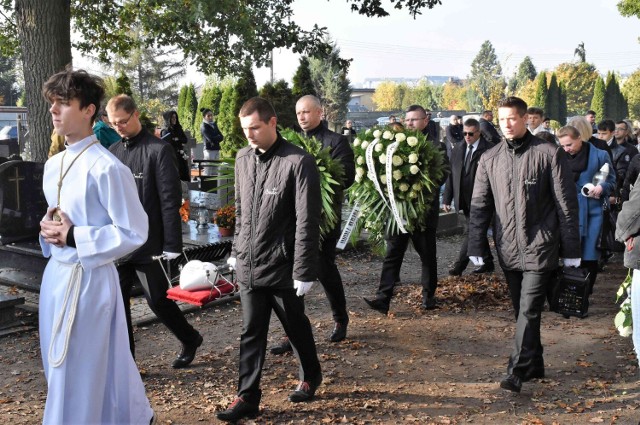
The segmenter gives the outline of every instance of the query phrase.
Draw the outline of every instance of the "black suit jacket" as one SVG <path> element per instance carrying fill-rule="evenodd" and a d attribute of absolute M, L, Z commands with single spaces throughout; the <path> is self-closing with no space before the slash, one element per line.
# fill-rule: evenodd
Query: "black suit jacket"
<path fill-rule="evenodd" d="M 453 199 L 457 210 L 462 210 L 465 215 L 469 214 L 475 176 L 480 156 L 487 150 L 493 147 L 493 143 L 487 141 L 481 136 L 478 142 L 478 147 L 472 154 L 469 170 L 464 170 L 464 162 L 467 151 L 467 142 L 457 144 L 452 151 L 450 161 L 451 172 L 447 180 L 443 197 L 443 204 L 450 205 Z"/>

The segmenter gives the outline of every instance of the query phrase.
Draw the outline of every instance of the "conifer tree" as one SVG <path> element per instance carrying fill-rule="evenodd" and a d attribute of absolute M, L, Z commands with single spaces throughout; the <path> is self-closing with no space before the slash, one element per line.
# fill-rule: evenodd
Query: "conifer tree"
<path fill-rule="evenodd" d="M 559 121 L 560 113 L 560 92 L 557 80 L 556 74 L 552 72 L 551 79 L 549 84 L 548 91 L 546 101 L 544 108 L 546 116 L 554 120 Z"/>
<path fill-rule="evenodd" d="M 186 99 L 188 87 L 187 85 L 183 85 L 180 89 L 178 99 L 177 110 L 178 117 L 181 121 L 184 116 L 184 114 Z"/>
<path fill-rule="evenodd" d="M 546 73 L 543 71 L 538 75 L 537 80 L 536 93 L 534 99 L 534 104 L 529 106 L 536 106 L 541 108 L 545 108 L 548 91 Z"/>
<path fill-rule="evenodd" d="M 277 113 L 278 117 L 278 125 L 284 128 L 293 128 L 297 123 L 295 108 L 297 99 L 293 94 L 286 81 L 282 79 L 272 84 L 269 82 L 264 85 L 259 92 L 259 96 L 270 101 Z"/>
<path fill-rule="evenodd" d="M 189 84 L 187 91 L 185 100 L 184 117 L 180 121 L 181 127 L 182 125 L 184 131 L 190 131 L 193 136 L 194 133 L 194 122 L 196 121 L 196 117 L 198 113 L 197 109 L 198 105 L 194 84 Z"/>
<path fill-rule="evenodd" d="M 120 94 L 124 94 L 130 96 L 134 95 L 133 94 L 131 87 L 130 80 L 127 75 L 123 72 L 122 73 L 121 71 L 116 80 L 117 89 L 117 93 Z"/>
<path fill-rule="evenodd" d="M 594 91 L 590 107 L 590 109 L 594 111 L 596 115 L 600 120 L 609 118 L 606 108 L 605 99 L 605 85 L 604 81 L 602 77 L 598 77 L 595 84 Z"/>
<path fill-rule="evenodd" d="M 300 57 L 300 63 L 293 77 L 293 83 L 292 92 L 296 99 L 306 95 L 312 95 L 317 96 L 311 76 L 311 73 L 309 65 L 309 59 L 305 56 Z"/>
<path fill-rule="evenodd" d="M 617 87 L 617 83 L 615 75 L 613 72 L 609 72 L 606 79 L 605 88 L 605 114 L 611 119 L 615 121 L 619 120 L 618 102 Z"/>
<path fill-rule="evenodd" d="M 560 101 L 559 104 L 559 115 L 558 120 L 563 126 L 566 122 L 568 113 L 567 98 L 567 92 L 565 84 L 562 80 L 559 84 Z"/>

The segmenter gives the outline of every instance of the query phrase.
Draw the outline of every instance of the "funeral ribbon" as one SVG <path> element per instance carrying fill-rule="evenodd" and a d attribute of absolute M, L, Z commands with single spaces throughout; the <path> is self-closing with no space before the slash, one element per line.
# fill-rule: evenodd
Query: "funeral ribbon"
<path fill-rule="evenodd" d="M 380 143 L 380 139 L 374 139 L 366 149 L 365 157 L 368 169 L 368 175 L 369 179 L 373 181 L 375 187 L 381 196 L 382 199 L 389 208 L 389 205 L 378 181 L 377 175 L 375 171 L 375 161 L 373 157 L 373 151 L 376 144 Z M 389 161 L 388 157 L 386 161 Z"/>
<path fill-rule="evenodd" d="M 393 189 L 393 171 L 392 169 L 393 163 L 392 159 L 395 152 L 399 143 L 398 142 L 394 142 L 387 147 L 386 156 L 386 181 L 388 192 L 390 207 L 400 230 L 403 233 L 407 233 L 407 230 L 404 228 L 403 223 L 398 210 Z"/>
<path fill-rule="evenodd" d="M 48 359 L 51 366 L 58 367 L 63 363 L 66 358 L 71 331 L 75 319 L 80 292 L 82 280 L 83 271 L 80 263 L 75 263 L 72 267 L 72 272 L 67 286 L 65 292 L 62 306 L 53 328 L 48 355 Z M 56 360 L 54 357 L 54 348 L 59 335 L 64 338 L 62 353 Z M 65 329 L 62 331 L 63 321 L 68 312 L 68 315 Z M 68 307 L 69 302 L 71 303 Z"/>
<path fill-rule="evenodd" d="M 359 216 L 360 210 L 359 204 L 360 203 L 356 202 L 353 207 L 349 215 L 348 219 L 339 239 L 336 245 L 337 250 L 338 248 L 343 250 L 346 246 L 348 240 L 355 227 L 356 222 Z"/>

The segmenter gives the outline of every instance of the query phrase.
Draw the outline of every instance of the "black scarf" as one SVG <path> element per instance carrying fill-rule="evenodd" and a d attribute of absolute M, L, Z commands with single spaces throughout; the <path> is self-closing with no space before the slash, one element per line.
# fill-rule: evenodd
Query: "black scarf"
<path fill-rule="evenodd" d="M 574 178 L 574 182 L 577 182 L 579 178 L 581 173 L 587 168 L 590 148 L 590 144 L 583 142 L 581 150 L 577 154 L 573 155 L 568 155 L 568 161 Z"/>

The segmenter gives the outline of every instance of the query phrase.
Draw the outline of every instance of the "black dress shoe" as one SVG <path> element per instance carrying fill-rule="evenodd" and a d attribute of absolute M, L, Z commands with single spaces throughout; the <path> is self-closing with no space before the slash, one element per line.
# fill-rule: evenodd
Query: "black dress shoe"
<path fill-rule="evenodd" d="M 333 330 L 330 336 L 329 340 L 332 342 L 339 342 L 345 339 L 346 338 L 347 330 L 347 323 L 344 323 L 336 322 Z"/>
<path fill-rule="evenodd" d="M 369 306 L 371 308 L 385 315 L 387 314 L 390 306 L 383 301 L 377 298 L 372 300 L 363 297 L 363 299 Z"/>
<path fill-rule="evenodd" d="M 203 341 L 203 336 L 199 335 L 197 340 L 193 343 L 188 345 L 184 344 L 183 345 L 181 354 L 173 361 L 172 366 L 174 368 L 183 368 L 191 364 L 194 359 L 197 350 L 201 345 Z"/>
<path fill-rule="evenodd" d="M 432 310 L 437 308 L 437 300 L 435 296 L 431 297 L 428 297 L 423 299 L 423 301 L 421 305 L 422 310 Z"/>
<path fill-rule="evenodd" d="M 505 379 L 500 382 L 500 387 L 513 392 L 520 393 L 522 385 L 521 379 L 517 376 L 512 374 L 513 375 L 508 375 Z"/>
<path fill-rule="evenodd" d="M 314 379 L 310 381 L 301 381 L 298 385 L 296 389 L 289 396 L 289 400 L 295 403 L 307 401 L 311 400 L 313 398 L 318 387 L 322 381 L 322 376 L 320 375 Z"/>
<path fill-rule="evenodd" d="M 269 349 L 270 353 L 276 355 L 281 355 L 287 352 L 289 352 L 293 351 L 292 345 L 287 337 L 285 337 L 280 344 L 274 346 Z"/>
<path fill-rule="evenodd" d="M 545 378 L 545 372 L 544 368 L 538 368 L 534 369 L 531 369 L 526 372 L 524 376 L 521 380 L 523 382 L 527 382 L 534 379 L 541 379 Z"/>
<path fill-rule="evenodd" d="M 449 268 L 448 274 L 451 276 L 458 276 L 462 275 L 463 272 L 466 267 L 462 267 L 460 264 L 456 263 L 455 263 L 453 267 L 450 270 Z"/>
<path fill-rule="evenodd" d="M 246 418 L 255 418 L 259 413 L 259 407 L 255 405 L 245 402 L 241 397 L 237 397 L 234 401 L 226 410 L 217 413 L 216 416 L 219 420 L 234 423 L 241 419 Z"/>
<path fill-rule="evenodd" d="M 480 266 L 473 270 L 473 273 L 488 273 L 493 272 L 495 268 L 493 263 L 487 263 L 485 264 Z"/>

